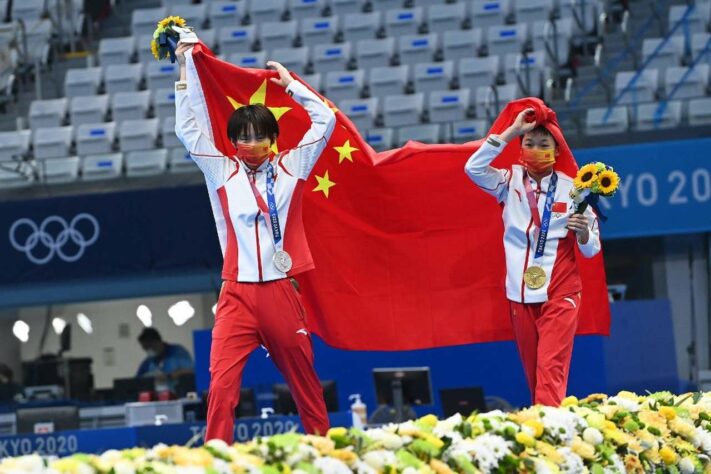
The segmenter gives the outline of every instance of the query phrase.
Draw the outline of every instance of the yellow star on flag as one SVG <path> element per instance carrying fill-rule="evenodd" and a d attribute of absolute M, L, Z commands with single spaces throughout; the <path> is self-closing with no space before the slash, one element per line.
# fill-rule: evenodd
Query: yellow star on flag
<path fill-rule="evenodd" d="M 330 180 L 328 171 L 327 169 L 323 177 L 315 175 L 316 181 L 317 179 L 318 185 L 312 190 L 313 192 L 322 191 L 328 199 L 329 195 L 330 188 L 336 185 L 336 183 Z"/>
<path fill-rule="evenodd" d="M 267 80 L 265 79 L 258 89 L 253 93 L 249 100 L 249 105 L 259 104 L 266 105 L 266 100 Z M 286 113 L 291 110 L 291 107 L 276 107 L 266 106 L 274 115 L 277 121 Z M 228 100 L 235 109 L 242 108 L 245 104 L 240 103 L 231 97 L 227 96 Z M 277 143 L 275 142 L 272 147 L 273 153 L 278 153 Z"/>
<path fill-rule="evenodd" d="M 360 150 L 350 145 L 350 140 L 346 140 L 344 144 L 341 146 L 332 147 L 339 153 L 339 165 L 345 158 L 352 162 L 353 162 L 352 152 Z"/>

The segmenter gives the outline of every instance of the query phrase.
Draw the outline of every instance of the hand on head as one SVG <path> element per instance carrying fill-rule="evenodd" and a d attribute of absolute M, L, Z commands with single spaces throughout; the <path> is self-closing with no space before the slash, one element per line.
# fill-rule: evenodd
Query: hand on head
<path fill-rule="evenodd" d="M 527 108 L 519 113 L 511 126 L 501 135 L 502 139 L 508 142 L 512 139 L 522 135 L 532 130 L 536 127 L 537 123 L 535 120 L 530 120 L 535 113 L 534 108 Z"/>
<path fill-rule="evenodd" d="M 288 71 L 283 65 L 278 62 L 274 61 L 269 61 L 266 63 L 267 67 L 274 68 L 277 72 L 279 74 L 279 78 L 271 78 L 270 81 L 283 87 L 286 87 L 295 80 L 293 78 Z"/>

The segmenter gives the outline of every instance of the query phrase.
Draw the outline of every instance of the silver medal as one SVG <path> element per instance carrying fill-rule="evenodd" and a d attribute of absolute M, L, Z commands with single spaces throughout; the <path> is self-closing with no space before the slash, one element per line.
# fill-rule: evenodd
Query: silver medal
<path fill-rule="evenodd" d="M 291 270 L 292 266 L 292 260 L 290 256 L 287 252 L 282 250 L 279 250 L 275 252 L 273 260 L 276 269 L 283 273 L 287 273 Z"/>

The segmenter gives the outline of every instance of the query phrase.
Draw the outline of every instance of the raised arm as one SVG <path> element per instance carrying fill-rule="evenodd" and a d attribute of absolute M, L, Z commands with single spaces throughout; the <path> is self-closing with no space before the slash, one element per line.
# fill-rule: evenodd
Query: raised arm
<path fill-rule="evenodd" d="M 498 169 L 490 166 L 490 163 L 499 155 L 506 145 L 506 142 L 496 135 L 489 135 L 482 146 L 470 157 L 465 166 L 465 172 L 477 186 L 487 193 L 495 197 L 499 203 L 505 200 L 508 189 L 508 183 L 510 176 L 510 171 Z"/>

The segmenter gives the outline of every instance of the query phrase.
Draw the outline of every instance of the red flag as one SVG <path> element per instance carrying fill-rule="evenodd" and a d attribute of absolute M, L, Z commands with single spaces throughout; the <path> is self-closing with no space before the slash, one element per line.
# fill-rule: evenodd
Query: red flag
<path fill-rule="evenodd" d="M 464 165 L 481 141 L 460 145 L 428 145 L 412 142 L 402 148 L 376 154 L 344 114 L 336 110 L 336 129 L 307 183 L 303 206 L 304 225 L 317 269 L 297 276 L 310 319 L 310 329 L 334 347 L 357 350 L 404 350 L 513 339 L 504 284 L 505 270 L 501 209 L 495 200 L 478 189 L 463 172 Z M 201 87 L 200 96 L 209 117 L 213 139 L 220 150 L 230 157 L 235 152 L 224 131 L 231 112 L 242 104 L 263 103 L 274 111 L 281 129 L 277 147 L 282 151 L 296 145 L 310 125 L 307 113 L 277 85 L 267 79 L 277 76 L 274 71 L 243 69 L 215 58 L 204 45 L 195 46 L 192 56 Z M 602 255 L 589 260 L 577 255 L 584 287 L 578 334 L 608 334 L 610 317 Z M 571 176 L 578 169 L 553 114 L 539 99 L 522 99 L 511 103 L 491 128 L 492 133 L 501 133 L 525 107 L 534 107 L 537 119 L 550 129 L 562 149 L 555 168 Z M 493 164 L 505 168 L 518 160 L 520 143 L 511 143 Z"/>

